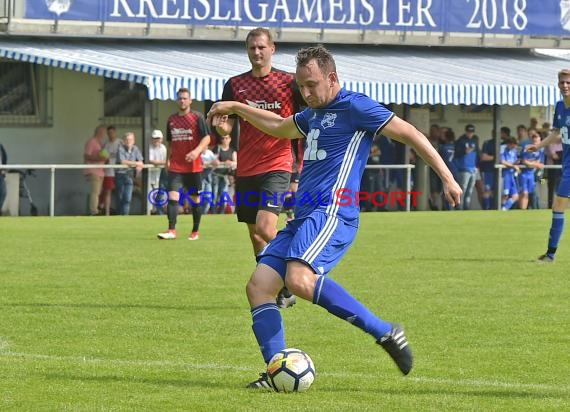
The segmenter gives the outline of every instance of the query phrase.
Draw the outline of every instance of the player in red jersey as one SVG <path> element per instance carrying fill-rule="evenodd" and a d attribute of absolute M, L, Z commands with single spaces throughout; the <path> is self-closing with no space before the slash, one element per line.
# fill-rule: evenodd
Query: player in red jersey
<path fill-rule="evenodd" d="M 168 183 L 169 199 L 167 207 L 167 213 L 169 225 L 168 230 L 157 235 L 159 239 L 176 239 L 176 226 L 181 188 L 192 201 L 193 228 L 187 239 L 191 240 L 199 240 L 199 227 L 201 216 L 200 192 L 202 188 L 202 180 L 201 175 L 203 168 L 201 154 L 208 146 L 210 142 L 210 131 L 203 115 L 191 109 L 192 99 L 188 88 L 180 88 L 177 93 L 178 112 L 168 118 L 166 130 L 168 169 Z"/>
<path fill-rule="evenodd" d="M 236 175 L 236 209 L 238 221 L 246 223 L 254 252 L 256 256 L 277 233 L 278 216 L 282 209 L 282 197 L 289 187 L 293 163 L 292 149 L 290 140 L 277 139 L 257 129 L 247 122 L 237 117 L 233 117 L 216 129 L 220 135 L 230 134 L 236 122 L 239 122 L 238 159 Z M 230 78 L 224 86 L 222 100 L 233 100 L 274 112 L 284 117 L 294 114 L 303 102 L 297 90 L 294 75 L 272 67 L 272 57 L 275 51 L 275 46 L 271 32 L 264 28 L 257 28 L 250 31 L 246 38 L 247 54 L 252 67 L 249 71 Z M 279 306 L 286 307 L 294 303 L 294 296 L 287 302 L 280 293 L 278 300 Z"/>

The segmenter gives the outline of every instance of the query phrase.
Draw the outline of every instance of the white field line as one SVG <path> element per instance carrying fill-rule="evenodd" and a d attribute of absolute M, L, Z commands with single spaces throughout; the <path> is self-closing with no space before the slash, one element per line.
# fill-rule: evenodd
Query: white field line
<path fill-rule="evenodd" d="M 6 357 L 55 361 L 60 361 L 90 364 L 98 364 L 110 366 L 121 366 L 119 365 L 146 367 L 173 367 L 185 369 L 206 370 L 229 370 L 252 371 L 259 371 L 252 367 L 241 367 L 233 365 L 221 365 L 213 363 L 195 364 L 182 361 L 156 360 L 122 360 L 72 356 L 62 356 L 9 352 L 2 352 L 0 349 L 0 357 Z M 452 386 L 485 387 L 519 390 L 560 391 L 570 394 L 570 385 L 564 384 L 552 384 L 509 382 L 494 380 L 470 379 L 451 379 L 416 376 L 410 376 L 403 379 L 421 383 L 438 384 Z M 340 378 L 347 377 L 356 377 L 369 378 L 369 374 L 360 373 L 332 372 L 317 372 L 318 375 Z"/>

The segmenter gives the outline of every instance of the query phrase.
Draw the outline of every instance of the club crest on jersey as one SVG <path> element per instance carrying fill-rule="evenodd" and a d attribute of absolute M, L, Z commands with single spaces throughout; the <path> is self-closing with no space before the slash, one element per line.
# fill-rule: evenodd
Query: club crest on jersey
<path fill-rule="evenodd" d="M 247 104 L 252 107 L 258 108 L 266 110 L 270 110 L 281 109 L 281 103 L 279 102 L 254 101 L 253 101 L 246 99 Z"/>
<path fill-rule="evenodd" d="M 324 129 L 331 127 L 333 127 L 335 125 L 335 121 L 337 117 L 337 114 L 333 113 L 325 113 L 325 114 L 321 122 L 321 126 L 322 125 Z"/>

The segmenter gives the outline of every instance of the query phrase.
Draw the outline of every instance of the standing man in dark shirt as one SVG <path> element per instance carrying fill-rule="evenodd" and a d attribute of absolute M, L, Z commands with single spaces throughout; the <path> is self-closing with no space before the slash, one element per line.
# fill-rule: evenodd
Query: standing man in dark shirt
<path fill-rule="evenodd" d="M 482 207 L 483 210 L 489 210 L 493 208 L 494 201 L 497 171 L 495 167 L 496 155 L 496 142 L 495 131 L 493 131 L 493 137 L 484 142 L 480 154 L 480 161 L 479 163 L 480 171 L 484 187 Z"/>
<path fill-rule="evenodd" d="M 201 154 L 208 146 L 210 142 L 210 132 L 203 115 L 191 109 L 192 99 L 188 88 L 182 88 L 177 91 L 178 112 L 171 115 L 168 119 L 166 126 L 168 182 L 169 200 L 167 206 L 167 211 L 169 226 L 167 231 L 157 235 L 159 239 L 173 240 L 177 238 L 176 227 L 180 194 L 179 189 L 183 188 L 192 201 L 193 228 L 187 240 L 199 240 L 199 228 L 201 217 L 200 191 L 202 187 L 202 176 L 203 166 Z"/>
<path fill-rule="evenodd" d="M 2 215 L 2 207 L 4 202 L 7 195 L 7 188 L 5 180 L 5 176 L 6 170 L 0 168 L 0 215 Z M 0 165 L 4 165 L 7 164 L 7 155 L 3 145 L 0 142 Z"/>
<path fill-rule="evenodd" d="M 277 235 L 278 218 L 282 208 L 282 195 L 288 191 L 293 163 L 291 142 L 286 139 L 278 139 L 261 131 L 248 122 L 235 116 L 221 126 L 217 126 L 217 130 L 220 135 L 229 135 L 239 124 L 238 159 L 236 175 L 236 209 L 238 221 L 247 225 L 255 256 Z M 272 57 L 275 52 L 275 46 L 271 32 L 264 28 L 257 28 L 250 31 L 246 38 L 247 53 L 251 64 L 251 70 L 230 78 L 224 86 L 222 101 L 233 100 L 252 106 L 271 111 L 285 118 L 294 114 L 302 103 L 302 99 L 297 91 L 294 75 L 272 67 Z M 280 307 L 287 307 L 294 303 L 294 297 L 289 297 L 288 291 L 282 291 L 277 299 Z"/>

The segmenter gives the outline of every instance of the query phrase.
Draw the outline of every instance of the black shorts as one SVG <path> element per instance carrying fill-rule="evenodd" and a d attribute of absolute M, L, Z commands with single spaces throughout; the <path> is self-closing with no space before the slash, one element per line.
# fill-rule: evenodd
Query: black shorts
<path fill-rule="evenodd" d="M 178 173 L 176 172 L 168 172 L 167 185 L 168 191 L 178 192 L 181 188 L 193 195 L 196 194 L 197 196 L 202 189 L 202 176 L 201 172 Z"/>
<path fill-rule="evenodd" d="M 299 181 L 300 173 L 296 172 L 295 172 L 291 174 L 290 183 L 299 183 Z"/>
<path fill-rule="evenodd" d="M 282 201 L 289 187 L 291 173 L 284 171 L 272 171 L 267 173 L 253 176 L 237 177 L 235 185 L 236 193 L 236 210 L 238 221 L 255 225 L 258 211 L 263 210 L 271 212 L 277 215 L 281 212 L 283 206 Z"/>

